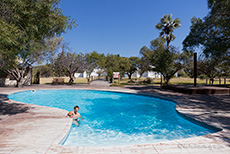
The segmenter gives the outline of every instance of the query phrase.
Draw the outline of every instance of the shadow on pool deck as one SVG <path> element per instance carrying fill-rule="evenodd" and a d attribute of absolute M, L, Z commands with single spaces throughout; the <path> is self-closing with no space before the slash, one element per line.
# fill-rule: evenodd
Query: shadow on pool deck
<path fill-rule="evenodd" d="M 146 87 L 127 87 L 125 88 L 133 89 L 138 91 L 138 93 L 147 93 L 152 94 L 155 96 L 163 97 L 175 100 L 176 101 L 180 103 L 177 105 L 185 105 L 185 104 L 187 105 L 182 107 L 185 108 L 189 108 L 189 109 L 193 108 L 206 109 L 206 111 L 212 111 L 210 112 L 217 111 L 230 111 L 230 96 L 228 95 L 204 95 L 200 94 L 194 95 L 182 94 L 174 92 L 170 91 L 172 90 L 161 89 L 160 87 L 154 86 L 150 86 Z"/>
<path fill-rule="evenodd" d="M 27 113 L 30 108 L 27 105 L 19 103 L 10 103 L 8 102 L 9 98 L 8 100 L 7 95 L 3 94 L 0 94 L 0 115 L 9 115 L 9 116 L 18 114 L 23 113 Z"/>

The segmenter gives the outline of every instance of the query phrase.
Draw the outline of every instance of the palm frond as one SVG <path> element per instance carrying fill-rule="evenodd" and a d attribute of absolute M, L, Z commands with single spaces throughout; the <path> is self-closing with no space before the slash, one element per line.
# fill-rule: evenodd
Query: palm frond
<path fill-rule="evenodd" d="M 164 15 L 163 19 L 166 24 L 169 20 L 168 21 L 168 16 L 166 15 Z"/>
<path fill-rule="evenodd" d="M 181 22 L 179 18 L 175 18 L 177 19 L 174 19 L 174 23 L 180 23 Z"/>
<path fill-rule="evenodd" d="M 170 41 L 172 41 L 176 38 L 175 35 L 171 34 L 170 35 Z"/>
<path fill-rule="evenodd" d="M 168 15 L 168 22 L 171 22 L 172 20 L 172 14 Z"/>
<path fill-rule="evenodd" d="M 163 36 L 165 34 L 164 31 L 161 31 L 160 34 L 160 36 Z"/>
<path fill-rule="evenodd" d="M 160 30 L 161 28 L 162 30 L 162 26 L 163 27 L 161 23 L 159 23 L 155 25 L 156 28 Z"/>

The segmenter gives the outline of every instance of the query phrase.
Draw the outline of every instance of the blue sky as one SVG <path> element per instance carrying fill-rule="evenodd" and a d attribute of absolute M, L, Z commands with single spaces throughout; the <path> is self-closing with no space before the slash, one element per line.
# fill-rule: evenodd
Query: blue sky
<path fill-rule="evenodd" d="M 174 34 L 177 38 L 171 43 L 181 49 L 183 40 L 189 34 L 191 22 L 191 18 L 195 16 L 202 18 L 208 13 L 207 0 L 163 0 L 165 1 L 157 0 L 62 0 L 60 5 L 63 10 L 64 15 L 69 16 L 77 20 L 78 27 L 68 31 L 63 36 L 65 41 L 69 42 L 70 48 L 74 51 L 86 53 L 94 51 L 101 53 L 106 53 L 119 54 L 126 57 L 133 56 L 139 56 L 139 50 L 143 45 L 149 46 L 151 41 L 159 36 L 159 32 L 155 27 L 155 26 L 164 14 L 173 14 L 173 18 L 180 18 L 182 26 L 178 29 L 175 30 Z"/>

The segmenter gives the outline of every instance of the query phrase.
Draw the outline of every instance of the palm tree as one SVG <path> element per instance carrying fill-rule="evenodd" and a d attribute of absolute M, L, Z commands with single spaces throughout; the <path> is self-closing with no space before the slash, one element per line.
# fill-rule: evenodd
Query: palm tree
<path fill-rule="evenodd" d="M 169 45 L 171 41 L 173 41 L 176 37 L 172 34 L 174 30 L 175 29 L 180 27 L 181 26 L 180 21 L 178 18 L 174 19 L 172 19 L 172 14 L 168 15 L 165 15 L 161 18 L 159 23 L 154 26 L 159 30 L 161 30 L 160 35 L 160 37 L 164 38 L 164 39 L 167 43 L 167 49 L 169 49 Z"/>

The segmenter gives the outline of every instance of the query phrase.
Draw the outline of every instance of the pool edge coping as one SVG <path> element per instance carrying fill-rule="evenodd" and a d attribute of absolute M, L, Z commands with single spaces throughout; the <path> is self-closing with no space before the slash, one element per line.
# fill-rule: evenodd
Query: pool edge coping
<path fill-rule="evenodd" d="M 176 106 L 174 108 L 177 114 L 184 119 L 187 120 L 192 123 L 200 126 L 211 130 L 216 132 L 207 134 L 206 135 L 218 133 L 224 130 L 225 129 L 222 129 L 202 121 L 196 119 L 189 116 L 184 113 L 180 112 L 177 107 L 178 103 L 178 102 L 169 98 L 159 97 L 161 96 L 156 96 L 152 94 L 132 92 L 114 90 L 110 89 L 98 89 L 80 88 L 69 88 L 57 89 L 55 88 L 49 89 L 43 88 L 45 89 L 37 89 L 40 90 L 82 90 L 97 91 L 112 92 L 119 93 L 123 93 L 136 95 L 152 97 L 158 98 L 170 101 L 174 103 L 175 103 Z M 69 135 L 72 128 L 72 123 L 71 121 L 71 125 L 67 132 L 63 135 L 62 135 L 63 137 L 57 141 L 55 142 L 62 146 L 66 146 L 67 145 L 63 145 L 67 139 Z M 200 136 L 197 136 L 186 138 L 171 140 L 153 143 L 149 143 L 151 144 L 164 143 L 181 140 L 186 139 L 190 139 L 192 138 L 206 136 L 204 135 Z M 5 96 L 12 101 L 18 102 L 18 101 L 12 100 L 7 96 L 16 93 L 18 93 L 28 91 L 32 91 L 29 89 L 25 90 L 21 90 L 17 92 L 13 92 Z M 30 105 L 40 106 L 44 107 L 53 108 L 61 110 L 66 111 L 66 110 L 55 107 L 51 107 L 33 104 L 28 104 L 23 102 L 19 102 L 20 103 Z M 141 144 L 134 144 L 128 146 L 131 146 L 144 145 L 145 143 Z M 101 147 L 99 146 L 81 146 L 82 147 Z M 120 146 L 120 145 L 113 145 L 116 146 Z M 73 145 L 69 145 L 67 146 L 71 146 Z M 125 146 L 126 145 L 122 145 L 121 146 Z M 77 147 L 81 147 L 79 146 L 77 146 Z M 108 147 L 110 147 L 109 145 Z"/>
<path fill-rule="evenodd" d="M 50 148 L 45 152 L 48 153 L 63 153 L 60 151 L 72 151 L 72 153 L 95 153 L 93 152 L 110 153 L 116 151 L 116 153 L 143 153 L 143 151 L 149 153 L 162 153 L 160 152 L 167 153 L 171 152 L 178 153 L 192 153 L 205 151 L 205 152 L 209 151 L 210 152 L 221 153 L 230 152 L 230 147 L 227 143 L 221 142 L 215 142 L 216 136 L 220 133 L 224 134 L 229 133 L 229 129 L 222 129 L 222 131 L 221 132 L 213 133 L 209 139 L 208 138 L 204 136 L 200 136 L 189 138 L 169 141 L 160 143 L 156 143 L 141 145 L 131 145 L 115 147 L 116 146 L 96 147 L 86 147 L 70 146 L 66 145 L 64 146 L 57 144 L 61 141 L 59 139 L 58 141 L 51 144 L 50 143 Z M 85 90 L 99 90 L 126 93 L 137 94 L 139 90 L 131 90 L 136 92 L 130 92 L 130 90 L 127 91 L 127 89 L 123 88 L 116 90 L 118 89 L 97 89 L 97 87 L 92 89 L 88 87 L 87 88 L 83 87 L 84 88 L 78 87 L 70 87 L 72 88 L 66 87 L 65 88 L 53 87 L 51 88 L 43 87 L 40 89 L 36 87 L 34 88 L 27 87 L 29 88 L 15 90 L 15 89 L 11 90 L 7 90 L 7 92 L 3 91 L 2 95 L 3 94 L 7 95 L 18 92 L 23 91 L 35 89 L 40 90 L 64 89 Z M 149 94 L 144 92 L 144 94 L 160 98 L 162 98 L 153 94 Z M 173 100 L 172 101 L 176 102 L 176 106 L 178 102 Z M 179 106 L 179 110 L 182 109 L 183 111 L 183 106 L 181 109 Z M 47 107 L 45 106 L 41 106 L 45 108 Z M 67 134 L 65 134 L 61 136 L 65 136 Z M 184 97 L 182 96 L 184 95 L 180 96 L 178 97 Z M 197 120 L 191 115 L 194 118 L 191 118 Z M 26 105 L 30 105 L 32 104 L 28 104 Z M 207 122 L 203 122 L 201 123 L 205 123 Z M 29 148 L 27 147 L 27 149 L 31 149 Z M 62 109 L 57 108 L 60 110 Z M 180 101 L 179 104 L 181 104 Z"/>

